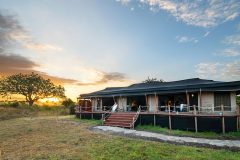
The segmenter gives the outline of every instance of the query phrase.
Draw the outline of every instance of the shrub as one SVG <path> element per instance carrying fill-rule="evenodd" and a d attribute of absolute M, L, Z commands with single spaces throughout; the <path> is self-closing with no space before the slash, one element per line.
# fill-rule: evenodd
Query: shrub
<path fill-rule="evenodd" d="M 237 96 L 236 102 L 237 100 L 237 105 L 240 106 L 240 96 Z"/>
<path fill-rule="evenodd" d="M 15 108 L 18 107 L 19 107 L 19 102 L 17 101 L 13 102 L 12 103 L 11 101 L 10 106 Z"/>
<path fill-rule="evenodd" d="M 69 98 L 65 100 L 62 102 L 62 106 L 63 105 L 67 108 L 69 109 L 69 113 L 71 114 L 75 114 L 75 102 L 74 102 Z"/>
<path fill-rule="evenodd" d="M 75 101 L 74 103 L 70 98 L 67 99 L 62 102 L 62 106 L 63 105 L 67 108 L 71 107 L 71 106 L 75 105 Z"/>
<path fill-rule="evenodd" d="M 75 105 L 73 105 L 69 107 L 69 114 L 74 115 L 75 113 Z"/>

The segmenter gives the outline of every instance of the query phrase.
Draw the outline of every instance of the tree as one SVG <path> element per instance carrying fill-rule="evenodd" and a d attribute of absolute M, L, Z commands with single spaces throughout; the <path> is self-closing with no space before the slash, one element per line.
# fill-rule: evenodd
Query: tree
<path fill-rule="evenodd" d="M 75 104 L 76 106 L 75 102 L 74 102 L 69 98 L 67 99 L 66 99 L 62 102 L 62 106 L 63 105 L 67 108 L 69 109 L 69 113 L 72 115 L 75 114 Z"/>
<path fill-rule="evenodd" d="M 62 106 L 63 105 L 67 108 L 71 106 L 74 106 L 75 105 L 75 101 L 74 103 L 70 98 L 67 99 L 62 102 Z"/>
<path fill-rule="evenodd" d="M 35 101 L 43 98 L 58 97 L 65 97 L 65 90 L 61 85 L 57 86 L 52 83 L 49 79 L 45 79 L 39 75 L 34 73 L 28 74 L 23 74 L 19 73 L 21 74 L 12 75 L 7 77 L 0 80 L 0 94 L 4 96 L 14 94 L 19 94 L 25 96 L 26 101 L 28 102 L 31 107 Z"/>
<path fill-rule="evenodd" d="M 144 83 L 148 83 L 161 82 L 165 82 L 163 79 L 157 80 L 157 78 L 150 78 L 148 77 L 147 79 L 142 82 Z"/>

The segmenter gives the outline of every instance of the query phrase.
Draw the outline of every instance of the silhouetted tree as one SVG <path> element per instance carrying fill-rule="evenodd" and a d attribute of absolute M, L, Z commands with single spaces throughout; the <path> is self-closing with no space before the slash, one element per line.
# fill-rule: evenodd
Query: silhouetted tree
<path fill-rule="evenodd" d="M 28 102 L 31 107 L 35 101 L 43 98 L 58 97 L 65 97 L 65 90 L 61 85 L 57 86 L 52 83 L 49 79 L 45 79 L 43 78 L 39 75 L 34 73 L 28 74 L 23 74 L 19 73 L 21 74 L 12 75 L 7 77 L 0 80 L 0 94 L 4 96 L 14 94 L 19 94 L 25 96 L 26 101 Z"/>
<path fill-rule="evenodd" d="M 76 105 L 74 101 L 73 101 L 69 98 L 67 99 L 66 99 L 62 102 L 62 106 L 63 105 L 67 108 L 69 109 L 69 113 L 71 114 L 75 114 L 75 107 Z"/>
<path fill-rule="evenodd" d="M 74 106 L 75 104 L 74 100 L 73 102 L 70 98 L 67 99 L 62 102 L 62 106 L 63 105 L 67 108 L 71 106 Z"/>
<path fill-rule="evenodd" d="M 157 78 L 150 78 L 148 77 L 147 79 L 143 81 L 143 83 L 147 83 L 160 82 L 165 82 L 163 79 L 157 80 Z"/>

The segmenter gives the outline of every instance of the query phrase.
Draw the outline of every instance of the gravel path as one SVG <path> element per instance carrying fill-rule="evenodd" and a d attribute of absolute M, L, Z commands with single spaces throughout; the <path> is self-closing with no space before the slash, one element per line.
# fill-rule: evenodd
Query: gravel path
<path fill-rule="evenodd" d="M 158 133 L 154 133 L 145 131 L 140 131 L 128 129 L 121 128 L 117 127 L 103 126 L 97 126 L 92 128 L 94 129 L 92 130 L 104 132 L 109 132 L 112 134 L 116 134 L 125 136 L 129 137 L 145 139 L 156 141 L 171 142 L 169 143 L 180 144 L 194 145 L 201 146 L 205 146 L 213 148 L 226 148 L 236 150 L 240 150 L 240 140 L 222 140 L 212 139 L 198 138 L 186 137 L 182 137 L 166 135 Z"/>

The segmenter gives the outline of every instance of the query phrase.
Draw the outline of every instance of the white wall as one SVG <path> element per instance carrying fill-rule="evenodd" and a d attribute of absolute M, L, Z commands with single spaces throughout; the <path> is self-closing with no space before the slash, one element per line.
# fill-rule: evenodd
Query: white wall
<path fill-rule="evenodd" d="M 93 110 L 94 111 L 98 111 L 97 108 L 97 98 L 93 98 L 91 99 Z M 102 108 L 102 99 L 100 97 L 100 111 Z"/>
<path fill-rule="evenodd" d="M 96 111 L 97 109 L 97 99 L 96 98 L 92 98 L 91 101 L 93 109 L 93 111 Z"/>
<path fill-rule="evenodd" d="M 126 111 L 127 103 L 127 98 L 125 97 L 118 97 L 117 100 L 118 106 L 120 110 Z"/>
<path fill-rule="evenodd" d="M 157 95 L 155 99 L 155 95 L 148 95 L 147 98 L 147 102 L 149 106 L 149 112 L 156 112 L 157 111 L 158 101 L 158 97 Z"/>
<path fill-rule="evenodd" d="M 236 110 L 237 112 L 236 101 L 236 92 L 232 92 L 230 93 L 231 103 L 231 111 L 235 112 Z"/>
<path fill-rule="evenodd" d="M 205 107 L 211 107 L 213 112 L 214 110 L 214 93 L 212 92 L 202 92 L 202 96 L 201 94 L 202 98 L 201 97 L 202 101 L 202 106 Z"/>

